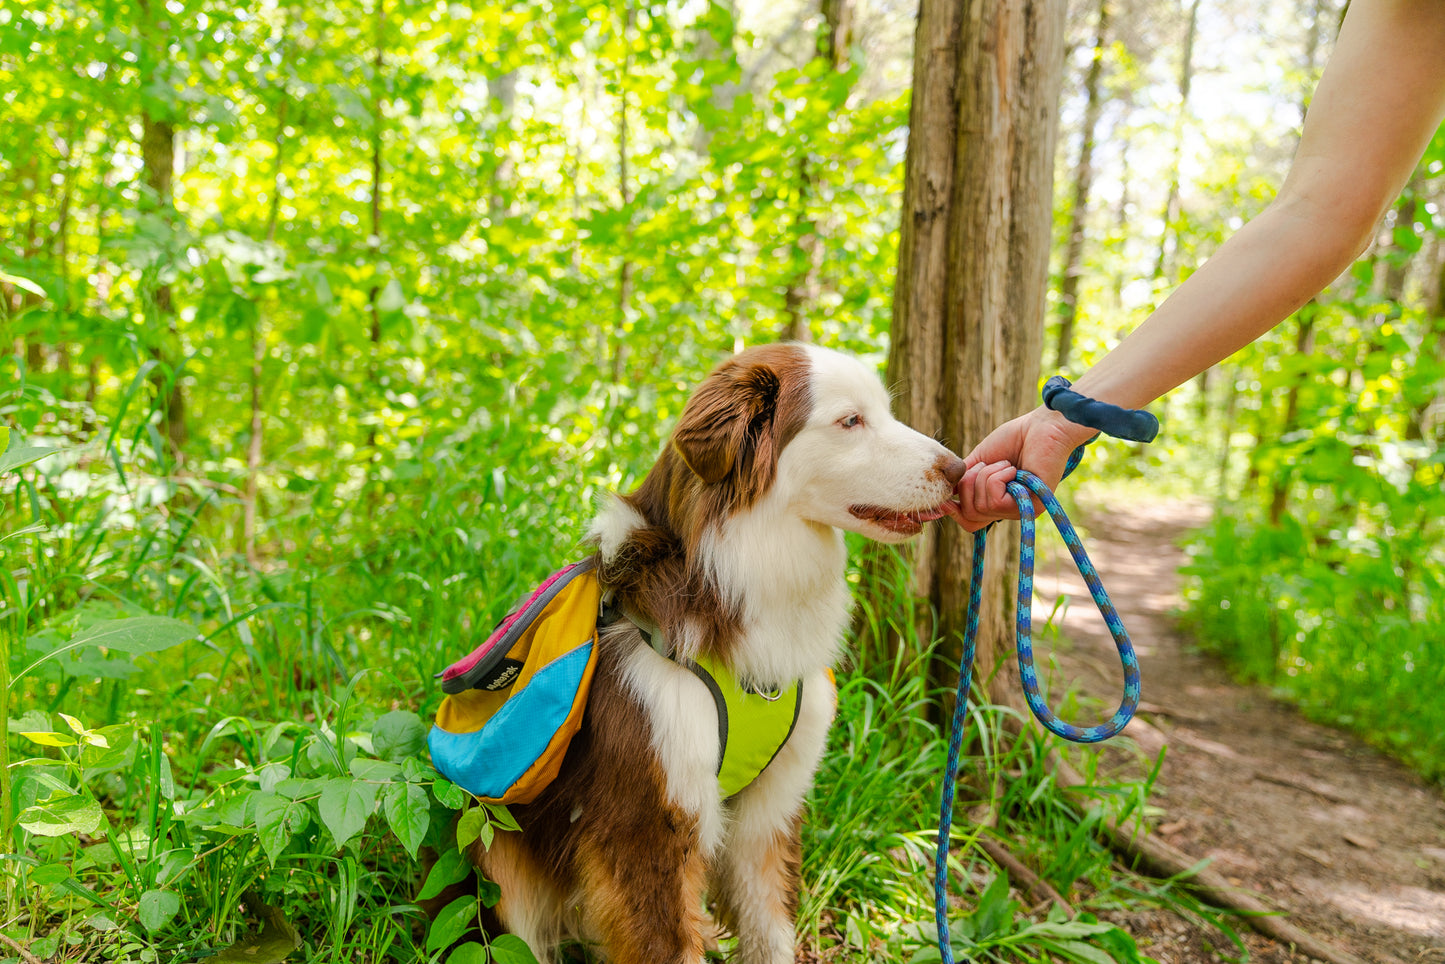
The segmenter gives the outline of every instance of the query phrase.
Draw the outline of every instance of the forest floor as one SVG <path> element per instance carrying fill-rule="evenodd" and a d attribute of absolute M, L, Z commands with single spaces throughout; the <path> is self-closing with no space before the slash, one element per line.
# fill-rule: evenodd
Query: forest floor
<path fill-rule="evenodd" d="M 1231 884 L 1254 892 L 1298 927 L 1366 960 L 1386 964 L 1445 964 L 1445 794 L 1356 737 L 1307 720 L 1264 688 L 1237 684 L 1218 660 L 1199 652 L 1178 629 L 1180 536 L 1207 521 L 1209 509 L 1204 502 L 1162 501 L 1086 507 L 1087 547 L 1139 651 L 1143 683 L 1142 710 L 1126 731 L 1143 754 L 1109 749 L 1100 771 L 1137 775 L 1168 747 L 1150 803 L 1159 811 L 1151 820 L 1152 833 L 1224 875 Z M 1061 548 L 1036 575 L 1035 625 L 1041 625 L 1061 592 L 1072 597 L 1063 621 L 1056 688 L 1070 683 L 1114 706 L 1122 682 L 1113 643 L 1070 560 Z M 1134 934 L 1144 952 L 1167 964 L 1190 964 L 1238 958 L 1238 949 L 1206 926 L 1159 912 L 1122 916 L 1114 921 Z M 1252 961 L 1273 964 L 1310 960 L 1285 946 L 1253 933 L 1239 921 Z"/>

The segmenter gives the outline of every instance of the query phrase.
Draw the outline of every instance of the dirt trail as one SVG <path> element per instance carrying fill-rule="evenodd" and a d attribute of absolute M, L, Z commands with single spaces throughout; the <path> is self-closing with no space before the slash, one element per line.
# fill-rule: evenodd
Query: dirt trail
<path fill-rule="evenodd" d="M 1311 723 L 1260 688 L 1235 685 L 1217 661 L 1192 651 L 1172 615 L 1181 604 L 1176 573 L 1185 556 L 1174 543 L 1184 532 L 1207 521 L 1208 507 L 1202 503 L 1164 501 L 1088 511 L 1085 543 L 1136 645 L 1141 662 L 1144 704 L 1127 731 L 1151 761 L 1165 743 L 1169 749 L 1150 804 L 1162 810 L 1151 831 L 1194 857 L 1209 857 L 1230 882 L 1257 892 L 1298 926 L 1368 960 L 1390 964 L 1445 964 L 1445 794 L 1351 735 Z M 1112 642 L 1070 560 L 1059 550 L 1036 576 L 1035 625 L 1041 625 L 1061 592 L 1073 597 L 1063 622 L 1059 686 L 1069 681 L 1113 707 L 1119 696 L 1119 669 Z M 1208 946 L 1231 949 L 1205 929 L 1157 914 L 1128 921 L 1147 953 L 1168 964 L 1214 961 Z M 1303 957 L 1263 937 L 1248 937 L 1255 962 L 1303 962 Z M 1121 751 L 1109 751 L 1109 766 L 1139 767 Z"/>

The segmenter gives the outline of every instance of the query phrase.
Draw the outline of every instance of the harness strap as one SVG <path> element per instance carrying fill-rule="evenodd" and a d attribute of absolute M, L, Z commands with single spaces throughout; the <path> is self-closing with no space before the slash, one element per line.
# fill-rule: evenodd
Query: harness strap
<path fill-rule="evenodd" d="M 803 681 L 799 679 L 776 697 L 742 686 L 733 674 L 719 663 L 706 657 L 682 664 L 702 681 L 713 697 L 718 717 L 720 747 L 717 775 L 724 798 L 732 797 L 748 786 L 764 772 L 785 745 L 795 729 L 802 705 Z"/>
<path fill-rule="evenodd" d="M 632 622 L 651 649 L 693 673 L 707 688 L 713 698 L 718 720 L 719 754 L 716 772 L 724 798 L 730 798 L 743 790 L 763 773 L 790 739 L 801 711 L 803 687 L 801 678 L 787 687 L 766 691 L 742 684 L 728 667 L 711 657 L 699 657 L 695 660 L 679 660 L 659 627 L 630 613 L 624 613 L 609 593 L 602 600 L 598 626 L 605 626 L 624 618 Z"/>

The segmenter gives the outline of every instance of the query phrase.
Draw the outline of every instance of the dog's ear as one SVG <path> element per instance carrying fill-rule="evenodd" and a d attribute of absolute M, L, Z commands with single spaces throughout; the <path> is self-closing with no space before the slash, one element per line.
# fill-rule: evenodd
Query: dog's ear
<path fill-rule="evenodd" d="M 691 397 L 673 434 L 673 445 L 685 463 L 704 483 L 711 485 L 722 481 L 739 466 L 770 465 L 773 454 L 772 437 L 781 386 L 779 374 L 766 363 L 728 363 L 712 373 Z"/>

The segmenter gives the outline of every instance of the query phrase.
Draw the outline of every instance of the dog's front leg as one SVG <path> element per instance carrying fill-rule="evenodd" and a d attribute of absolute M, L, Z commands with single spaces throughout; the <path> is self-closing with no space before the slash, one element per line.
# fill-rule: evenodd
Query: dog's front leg
<path fill-rule="evenodd" d="M 803 803 L 822 753 L 835 709 L 835 691 L 831 677 L 821 671 L 805 682 L 803 702 L 792 736 L 761 776 L 729 802 L 732 816 L 726 839 L 714 859 L 711 886 L 723 924 L 738 938 L 738 959 L 745 964 L 790 964 L 794 959 L 801 855 L 800 834 Z"/>
<path fill-rule="evenodd" d="M 698 843 L 697 822 L 676 808 L 666 806 L 616 826 L 616 835 L 589 837 L 579 849 L 582 901 L 588 912 L 590 926 L 607 949 L 609 964 L 701 964 L 704 950 L 702 900 L 706 863 Z"/>
<path fill-rule="evenodd" d="M 770 826 L 771 821 L 750 821 L 741 816 L 715 865 L 713 887 L 721 921 L 738 940 L 738 960 L 744 964 L 791 964 L 795 956 L 795 932 L 801 855 L 800 838 L 801 817 L 794 816 L 787 827 Z"/>

